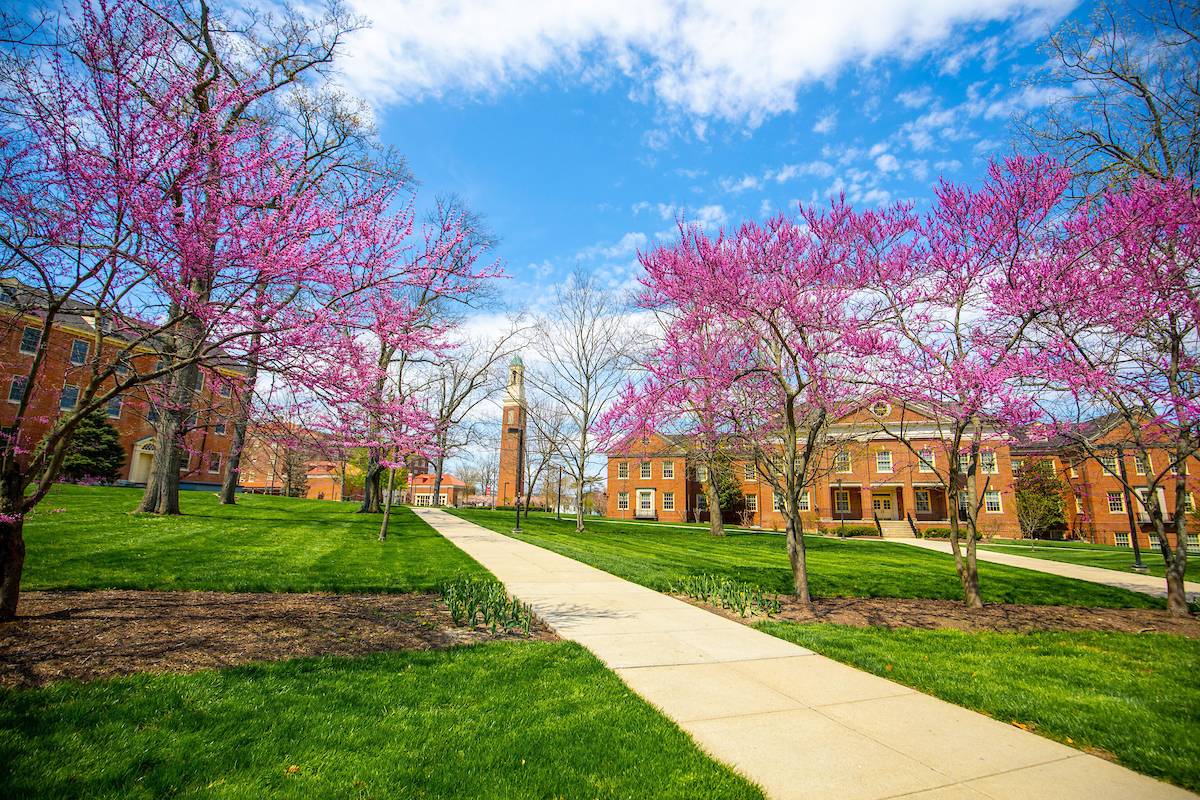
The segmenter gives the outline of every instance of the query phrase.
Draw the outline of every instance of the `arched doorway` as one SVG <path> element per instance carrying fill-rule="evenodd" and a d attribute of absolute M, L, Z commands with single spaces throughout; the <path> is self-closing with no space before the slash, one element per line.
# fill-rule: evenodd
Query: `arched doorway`
<path fill-rule="evenodd" d="M 156 449 L 153 436 L 149 436 L 137 441 L 134 445 L 129 471 L 129 480 L 134 483 L 145 483 L 152 472 Z"/>

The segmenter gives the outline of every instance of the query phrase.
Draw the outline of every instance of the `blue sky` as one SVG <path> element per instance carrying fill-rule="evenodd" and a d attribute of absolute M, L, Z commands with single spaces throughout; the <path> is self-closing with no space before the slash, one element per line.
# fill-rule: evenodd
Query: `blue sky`
<path fill-rule="evenodd" d="M 578 264 L 601 272 L 615 285 L 630 286 L 637 270 L 635 251 L 672 234 L 676 214 L 716 227 L 796 207 L 797 202 L 822 202 L 842 191 L 854 205 L 875 205 L 902 198 L 925 204 L 938 175 L 967 182 L 978 178 L 989 157 L 1005 153 L 1013 138 L 1011 114 L 1039 107 L 1054 96 L 1026 81 L 1046 60 L 1039 46 L 1053 26 L 1090 10 L 1067 0 L 957 0 L 847 0 L 832 7 L 800 2 L 689 3 L 671 2 L 543 4 L 479 0 L 469 4 L 410 2 L 383 13 L 363 7 L 375 25 L 352 39 L 343 80 L 374 107 L 383 139 L 406 155 L 418 179 L 423 203 L 439 193 L 456 192 L 487 217 L 502 241 L 499 252 L 511 277 L 506 292 L 514 300 L 536 300 Z"/>

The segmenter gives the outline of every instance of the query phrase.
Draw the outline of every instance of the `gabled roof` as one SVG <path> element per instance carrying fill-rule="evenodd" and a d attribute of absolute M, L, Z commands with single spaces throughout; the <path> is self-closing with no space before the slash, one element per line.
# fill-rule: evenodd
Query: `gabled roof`
<path fill-rule="evenodd" d="M 436 480 L 436 475 L 433 473 L 423 473 L 412 476 L 411 483 L 412 488 L 432 488 Z M 448 473 L 443 473 L 442 480 L 442 487 L 466 487 L 465 482 Z"/>

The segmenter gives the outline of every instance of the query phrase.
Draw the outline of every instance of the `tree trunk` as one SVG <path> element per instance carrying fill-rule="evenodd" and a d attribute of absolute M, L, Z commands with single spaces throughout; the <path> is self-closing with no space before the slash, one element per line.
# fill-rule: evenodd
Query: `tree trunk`
<path fill-rule="evenodd" d="M 431 505 L 436 506 L 441 505 L 440 500 L 440 491 L 442 483 L 444 471 L 444 456 L 440 455 L 434 460 L 435 472 L 435 479 L 432 491 L 431 501 Z M 408 485 L 413 485 L 411 478 Z M 444 441 L 440 443 L 444 446 Z"/>
<path fill-rule="evenodd" d="M 19 602 L 20 587 L 25 557 L 25 543 L 23 537 L 23 518 L 19 512 L 5 512 L 0 523 L 0 620 L 12 619 L 16 616 Z M 22 498 L 8 498 L 4 504 L 6 508 L 18 508 Z"/>
<path fill-rule="evenodd" d="M 715 485 L 714 471 L 709 467 L 707 480 L 702 483 L 710 516 L 709 527 L 711 536 L 725 536 L 719 493 Z"/>
<path fill-rule="evenodd" d="M 1187 519 L 1188 515 L 1186 509 L 1187 479 L 1182 466 L 1177 470 L 1176 483 L 1176 506 L 1174 514 L 1174 530 L 1176 545 L 1173 554 L 1169 548 L 1169 543 L 1166 533 L 1166 527 L 1163 523 L 1161 509 L 1153 514 L 1156 530 L 1166 565 L 1165 573 L 1168 611 L 1172 616 L 1190 616 L 1190 610 L 1184 585 L 1186 572 L 1187 552 Z M 1179 457 L 1179 463 L 1185 464 L 1187 455 L 1192 448 L 1181 449 L 1184 455 Z M 1153 504 L 1157 510 L 1159 504 Z"/>
<path fill-rule="evenodd" d="M 220 495 L 220 504 L 236 504 L 236 491 L 240 481 L 240 463 L 248 425 L 248 416 L 239 412 L 233 426 L 233 433 L 226 471 Z"/>
<path fill-rule="evenodd" d="M 162 411 L 155 432 L 155 458 L 138 511 L 163 515 L 180 515 L 179 496 L 179 477 L 181 450 L 179 433 L 183 417 L 180 409 Z M 182 374 L 177 372 L 176 379 L 182 380 Z M 171 392 L 174 397 L 179 392 Z"/>
<path fill-rule="evenodd" d="M 807 573 L 806 550 L 803 538 L 802 524 L 798 512 L 786 512 L 786 536 L 788 556 L 793 575 L 794 593 L 804 608 L 811 609 L 812 604 Z"/>
<path fill-rule="evenodd" d="M 357 513 L 381 513 L 381 487 L 382 469 L 377 455 L 369 455 L 366 473 L 364 477 L 364 495 L 363 500 Z"/>
<path fill-rule="evenodd" d="M 977 435 L 972 441 L 970 462 L 966 479 L 968 526 L 965 559 L 955 557 L 964 596 L 964 603 L 968 608 L 981 609 L 983 605 L 980 594 L 976 555 L 976 544 L 978 497 L 977 477 L 979 462 L 979 440 Z M 957 519 L 957 501 L 953 517 Z"/>
<path fill-rule="evenodd" d="M 583 505 L 584 493 L 583 480 L 580 480 L 576 492 L 577 507 L 576 510 L 576 533 L 582 533 L 585 531 L 584 522 L 584 510 Z"/>
<path fill-rule="evenodd" d="M 393 467 L 388 468 L 389 476 L 387 486 L 387 494 L 384 502 L 383 515 L 379 537 L 379 541 L 385 541 L 387 537 L 390 515 L 392 504 L 392 496 L 394 488 L 395 475 L 396 469 Z"/>

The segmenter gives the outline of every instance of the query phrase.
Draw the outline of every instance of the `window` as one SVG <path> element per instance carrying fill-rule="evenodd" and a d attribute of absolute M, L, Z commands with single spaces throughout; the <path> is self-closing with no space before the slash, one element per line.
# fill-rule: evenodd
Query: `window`
<path fill-rule="evenodd" d="M 697 480 L 703 483 L 708 481 L 708 468 L 705 466 L 698 466 L 696 469 L 696 474 Z"/>
<path fill-rule="evenodd" d="M 989 490 L 984 492 L 984 507 L 986 512 L 991 513 L 1002 513 L 1001 495 L 999 491 L 993 490 Z"/>
<path fill-rule="evenodd" d="M 219 391 L 220 396 L 227 398 L 232 396 L 232 384 L 228 381 L 224 381 L 220 384 Z"/>
<path fill-rule="evenodd" d="M 24 327 L 19 348 L 21 353 L 31 355 L 36 353 L 40 343 L 41 333 L 40 329 L 32 327 Z"/>
<path fill-rule="evenodd" d="M 1134 458 L 1135 468 L 1135 473 L 1140 476 L 1146 475 L 1150 470 L 1150 461 L 1148 456 L 1141 454 L 1135 454 Z"/>
<path fill-rule="evenodd" d="M 88 342 L 75 338 L 72 342 L 70 354 L 70 363 L 74 365 L 84 365 L 87 361 L 90 349 Z"/>
<path fill-rule="evenodd" d="M 848 473 L 852 471 L 851 458 L 849 451 L 841 450 L 836 453 L 834 460 L 834 468 L 835 472 Z"/>
<path fill-rule="evenodd" d="M 16 305 L 16 296 L 8 286 L 0 286 L 0 304 L 9 305 Z"/>
<path fill-rule="evenodd" d="M 620 492 L 617 496 L 617 506 L 618 510 L 628 510 L 629 506 L 629 492 Z"/>
<path fill-rule="evenodd" d="M 148 409 L 147 416 L 147 421 L 152 424 L 158 422 L 160 418 L 160 414 L 156 406 L 151 405 Z"/>
<path fill-rule="evenodd" d="M 60 410 L 72 410 L 77 406 L 79 394 L 79 390 L 77 386 L 68 384 L 64 386 L 60 394 Z"/>
<path fill-rule="evenodd" d="M 885 401 L 876 401 L 871 405 L 870 410 L 872 414 L 878 417 L 886 417 L 891 412 L 891 405 Z"/>
<path fill-rule="evenodd" d="M 224 418 L 220 417 L 214 418 L 213 427 L 213 431 L 215 435 L 225 435 L 227 431 L 227 424 Z"/>
<path fill-rule="evenodd" d="M 662 509 L 665 511 L 675 511 L 675 497 L 674 492 L 664 492 L 662 496 Z"/>
<path fill-rule="evenodd" d="M 745 509 L 749 512 L 756 513 L 758 509 L 758 497 L 755 495 L 745 495 L 744 498 Z"/>
<path fill-rule="evenodd" d="M 958 506 L 960 514 L 967 515 L 970 513 L 970 500 L 967 491 L 960 491 L 958 498 Z"/>
<path fill-rule="evenodd" d="M 1077 489 L 1074 493 L 1076 512 L 1078 514 L 1085 514 L 1082 498 L 1082 493 Z"/>
<path fill-rule="evenodd" d="M 985 474 L 998 474 L 998 465 L 995 451 L 991 450 L 980 450 L 980 465 L 981 471 Z"/>
<path fill-rule="evenodd" d="M 1173 476 L 1186 475 L 1188 474 L 1186 461 L 1177 463 L 1173 463 L 1171 471 Z"/>
<path fill-rule="evenodd" d="M 667 479 L 672 479 L 675 477 L 674 470 L 674 461 L 664 461 L 661 466 L 662 478 Z"/>
<path fill-rule="evenodd" d="M 705 494 L 701 494 L 697 496 L 697 511 L 705 511 L 708 509 L 707 498 Z"/>
<path fill-rule="evenodd" d="M 219 452 L 214 452 L 209 454 L 208 467 L 208 473 L 220 473 L 222 456 Z"/>
<path fill-rule="evenodd" d="M 878 472 L 885 473 L 891 473 L 893 468 L 892 461 L 892 453 L 889 451 L 878 451 L 875 456 L 876 458 L 876 468 Z"/>
<path fill-rule="evenodd" d="M 1194 533 L 1188 533 L 1186 536 L 1186 549 L 1188 553 L 1193 554 L 1200 553 L 1200 534 Z"/>
<path fill-rule="evenodd" d="M 1070 463 L 1068 470 L 1070 476 L 1075 478 L 1079 477 L 1077 467 L 1079 466 L 1075 463 Z"/>
<path fill-rule="evenodd" d="M 27 378 L 23 376 L 14 376 L 11 381 L 8 396 L 9 403 L 19 404 L 24 396 L 27 383 Z"/>
<path fill-rule="evenodd" d="M 932 449 L 926 448 L 920 450 L 918 454 L 919 460 L 919 471 L 923 473 L 930 473 L 934 471 L 935 459 L 934 453 Z"/>
<path fill-rule="evenodd" d="M 1116 532 L 1114 535 L 1115 544 L 1119 547 L 1131 547 L 1129 532 Z"/>
<path fill-rule="evenodd" d="M 835 507 L 835 511 L 840 514 L 847 514 L 851 511 L 849 491 L 837 490 L 834 493 Z"/>
<path fill-rule="evenodd" d="M 649 512 L 653 510 L 653 491 L 638 491 L 638 507 L 641 512 Z"/>
<path fill-rule="evenodd" d="M 640 479 L 651 479 L 652 475 L 652 466 L 650 461 L 640 462 Z"/>
<path fill-rule="evenodd" d="M 1117 458 L 1114 456 L 1100 456 L 1098 460 L 1104 471 L 1113 476 L 1118 476 L 1118 471 Z"/>
<path fill-rule="evenodd" d="M 1188 513 L 1193 513 L 1195 509 L 1194 493 L 1190 492 L 1185 493 L 1184 499 L 1185 511 Z"/>
<path fill-rule="evenodd" d="M 628 462 L 623 461 L 618 463 L 617 468 L 617 475 L 618 479 L 628 479 L 629 475 L 629 466 Z"/>
<path fill-rule="evenodd" d="M 971 457 L 969 452 L 960 452 L 958 456 L 959 470 L 961 473 L 965 474 L 969 472 L 971 464 Z"/>
<path fill-rule="evenodd" d="M 193 391 L 199 392 L 203 389 L 205 376 L 204 373 L 198 370 L 193 383 Z"/>
<path fill-rule="evenodd" d="M 752 463 L 743 464 L 743 480 L 748 482 L 756 480 L 756 476 L 755 465 Z"/>
<path fill-rule="evenodd" d="M 810 500 L 809 493 L 806 491 L 801 493 L 798 503 L 798 511 L 810 511 Z"/>
<path fill-rule="evenodd" d="M 107 405 L 107 417 L 114 419 L 119 419 L 121 415 L 122 403 L 122 398 L 118 396 L 111 398 Z"/>
<path fill-rule="evenodd" d="M 931 513 L 931 499 L 929 490 L 916 490 L 915 495 L 915 510 L 919 513 Z"/>
<path fill-rule="evenodd" d="M 509 408 L 507 414 L 507 424 L 511 426 L 516 424 L 516 408 Z"/>
<path fill-rule="evenodd" d="M 114 364 L 115 373 L 120 376 L 124 376 L 127 372 L 128 366 L 125 360 L 121 359 Z"/>
<path fill-rule="evenodd" d="M 1014 476 L 1019 475 L 1022 470 L 1024 466 L 1024 461 L 1020 459 L 1011 459 L 1011 469 Z M 1051 462 L 1052 467 L 1054 462 Z"/>
<path fill-rule="evenodd" d="M 1125 512 L 1125 505 L 1123 493 L 1118 491 L 1116 492 L 1107 492 L 1107 500 L 1108 510 L 1112 513 L 1121 513 Z"/>

